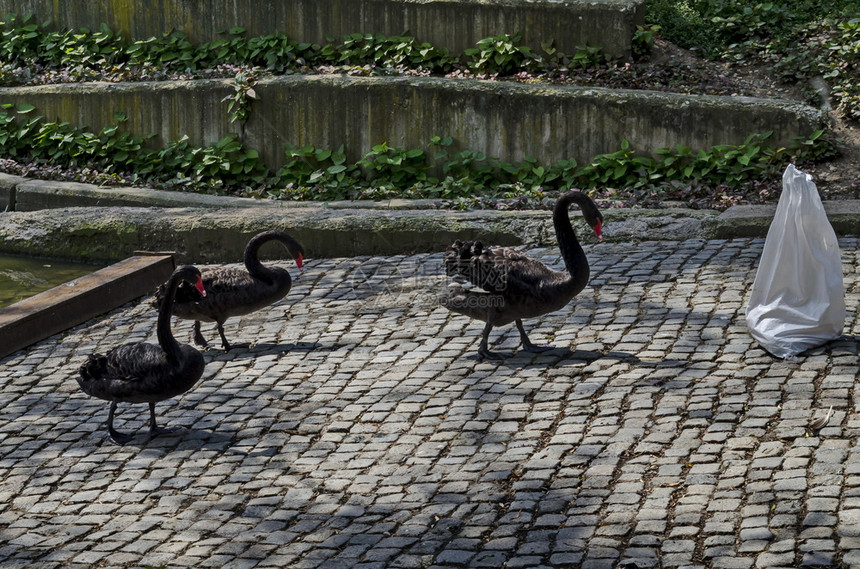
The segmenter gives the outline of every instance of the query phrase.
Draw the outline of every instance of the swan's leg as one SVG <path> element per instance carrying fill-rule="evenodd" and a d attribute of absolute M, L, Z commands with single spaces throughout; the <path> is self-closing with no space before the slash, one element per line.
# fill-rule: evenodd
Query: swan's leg
<path fill-rule="evenodd" d="M 524 351 L 538 353 L 554 349 L 554 346 L 541 346 L 533 344 L 529 339 L 525 331 L 521 319 L 516 319 L 516 325 L 519 331 Z"/>
<path fill-rule="evenodd" d="M 483 359 L 504 359 L 503 355 L 490 351 L 488 347 L 488 340 L 490 332 L 492 328 L 492 324 L 488 321 L 485 326 L 482 335 L 482 339 L 479 345 L 478 352 L 479 357 Z"/>
<path fill-rule="evenodd" d="M 201 322 L 195 320 L 193 327 L 193 340 L 197 345 L 206 347 L 208 343 L 202 335 L 201 330 Z"/>
<path fill-rule="evenodd" d="M 217 328 L 222 341 L 222 346 L 225 351 L 229 351 L 232 347 L 226 338 L 223 326 L 223 322 L 217 322 Z"/>
<path fill-rule="evenodd" d="M 117 406 L 117 402 L 113 401 L 110 406 L 107 422 L 109 436 L 112 441 L 119 445 L 123 445 L 132 439 L 134 436 L 116 431 L 113 425 L 114 417 Z"/>
<path fill-rule="evenodd" d="M 154 401 L 149 403 L 150 413 L 150 432 L 151 436 L 155 436 L 163 434 L 167 434 L 175 432 L 177 429 L 177 427 L 158 427 L 157 425 L 155 411 L 155 405 Z"/>

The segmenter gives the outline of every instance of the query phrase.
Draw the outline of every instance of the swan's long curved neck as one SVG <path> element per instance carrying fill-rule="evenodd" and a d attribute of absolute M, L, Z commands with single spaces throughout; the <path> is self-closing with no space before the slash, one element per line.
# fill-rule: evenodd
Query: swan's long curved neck
<path fill-rule="evenodd" d="M 576 194 L 571 194 L 559 200 L 556 205 L 553 214 L 553 221 L 561 254 L 570 277 L 564 284 L 565 288 L 570 287 L 572 294 L 576 294 L 586 287 L 589 277 L 589 267 L 586 255 L 580 244 L 570 221 L 569 210 L 570 205 L 579 201 L 583 198 L 588 200 L 587 196 Z"/>
<path fill-rule="evenodd" d="M 179 344 L 172 334 L 171 325 L 172 309 L 180 279 L 177 275 L 173 275 L 167 283 L 166 292 L 158 313 L 157 328 L 157 336 L 159 344 L 165 351 L 171 361 L 177 362 L 181 353 Z"/>
<path fill-rule="evenodd" d="M 275 272 L 271 269 L 262 263 L 259 257 L 259 251 L 262 245 L 269 241 L 279 241 L 283 243 L 294 258 L 296 254 L 294 250 L 298 244 L 290 240 L 286 236 L 274 234 L 260 234 L 249 241 L 244 254 L 244 264 L 249 273 L 255 277 L 270 283 L 274 281 Z"/>
<path fill-rule="evenodd" d="M 261 262 L 259 256 L 260 247 L 268 240 L 258 239 L 254 238 L 249 242 L 244 254 L 244 264 L 249 273 L 254 276 L 270 282 L 272 271 Z"/>

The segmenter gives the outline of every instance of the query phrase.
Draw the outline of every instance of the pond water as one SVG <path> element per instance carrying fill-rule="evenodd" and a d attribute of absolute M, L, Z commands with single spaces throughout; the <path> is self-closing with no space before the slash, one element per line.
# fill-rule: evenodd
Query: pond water
<path fill-rule="evenodd" d="M 7 255 L 0 254 L 0 308 L 4 307 L 64 283 L 98 270 L 101 266 L 49 259 Z"/>

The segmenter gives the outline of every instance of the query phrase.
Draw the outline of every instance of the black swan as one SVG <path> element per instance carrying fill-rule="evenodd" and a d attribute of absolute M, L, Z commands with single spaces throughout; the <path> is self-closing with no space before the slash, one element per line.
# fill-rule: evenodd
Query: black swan
<path fill-rule="evenodd" d="M 115 431 L 113 424 L 114 416 L 118 402 L 139 403 L 148 403 L 150 410 L 150 431 L 153 436 L 172 431 L 156 426 L 155 403 L 182 394 L 191 388 L 203 374 L 205 364 L 202 354 L 191 346 L 179 344 L 172 334 L 170 324 L 172 304 L 180 282 L 192 283 L 202 296 L 206 295 L 200 272 L 196 267 L 186 265 L 176 268 L 166 285 L 164 301 L 158 313 L 157 330 L 158 345 L 142 342 L 125 344 L 111 349 L 106 355 L 91 354 L 79 370 L 80 376 L 77 381 L 85 393 L 111 402 L 107 423 L 109 436 L 116 443 L 122 445 L 129 441 L 133 436 Z"/>
<path fill-rule="evenodd" d="M 271 304 L 285 297 L 291 288 L 292 279 L 288 270 L 277 267 L 268 267 L 262 264 L 259 258 L 259 249 L 265 242 L 278 241 L 284 245 L 302 272 L 304 251 L 300 244 L 284 232 L 274 230 L 261 233 L 250 239 L 244 251 L 244 265 L 248 271 L 227 267 L 204 268 L 202 272 L 204 286 L 208 293 L 204 299 L 191 287 L 184 285 L 179 288 L 173 308 L 173 314 L 184 319 L 194 320 L 194 343 L 206 347 L 207 342 L 200 332 L 201 321 L 216 322 L 224 351 L 229 351 L 231 346 L 225 335 L 223 325 L 228 318 L 248 314 Z M 161 289 L 156 294 L 156 304 L 160 304 L 162 294 Z"/>
<path fill-rule="evenodd" d="M 488 338 L 492 327 L 515 322 L 520 334 L 523 347 L 526 351 L 539 352 L 553 348 L 532 345 L 523 327 L 522 319 L 540 316 L 558 310 L 563 307 L 586 286 L 589 278 L 589 264 L 571 224 L 568 209 L 571 204 L 578 204 L 586 221 L 592 227 L 598 240 L 602 240 L 602 216 L 594 202 L 584 193 L 572 189 L 559 196 L 553 212 L 553 221 L 558 242 L 567 271 L 555 271 L 523 253 L 508 247 L 485 247 L 479 242 L 455 242 L 445 251 L 444 262 L 446 273 L 450 276 L 467 280 L 484 291 L 469 290 L 457 285 L 441 303 L 450 310 L 486 322 L 478 351 L 480 358 L 502 359 L 502 355 L 489 351 Z"/>

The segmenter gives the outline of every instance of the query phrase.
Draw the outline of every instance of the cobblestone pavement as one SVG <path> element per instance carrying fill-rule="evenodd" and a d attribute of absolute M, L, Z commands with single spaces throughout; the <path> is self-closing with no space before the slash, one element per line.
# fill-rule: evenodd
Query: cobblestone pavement
<path fill-rule="evenodd" d="M 844 338 L 797 361 L 774 360 L 755 344 L 746 331 L 743 314 L 763 240 L 656 242 L 588 246 L 592 283 L 566 310 L 526 323 L 532 340 L 565 348 L 538 355 L 519 353 L 503 362 L 480 362 L 474 357 L 482 325 L 432 304 L 446 286 L 439 255 L 311 261 L 285 302 L 226 325 L 230 340 L 257 343 L 228 352 L 209 350 L 203 380 L 189 393 L 156 406 L 162 424 L 183 426 L 177 434 L 148 439 L 146 405 L 120 405 L 117 428 L 143 431 L 123 448 L 105 437 L 106 403 L 83 395 L 73 378 L 88 353 L 132 340 L 154 340 L 154 311 L 143 301 L 0 361 L 0 567 L 163 567 L 268 568 L 578 567 L 587 568 L 860 566 L 860 391 L 854 389 L 858 370 L 858 239 L 842 239 L 848 311 Z M 512 326 L 493 332 L 497 350 L 517 351 L 518 334 Z M 534 250 L 546 262 L 562 266 L 557 249 Z M 808 426 L 832 407 L 833 417 L 819 432 Z M 190 339 L 191 323 L 174 321 L 177 338 Z"/>

